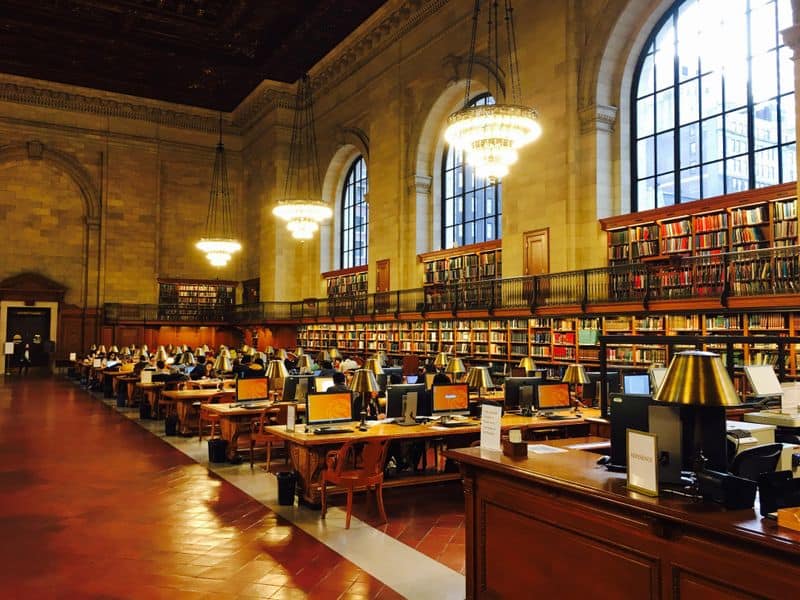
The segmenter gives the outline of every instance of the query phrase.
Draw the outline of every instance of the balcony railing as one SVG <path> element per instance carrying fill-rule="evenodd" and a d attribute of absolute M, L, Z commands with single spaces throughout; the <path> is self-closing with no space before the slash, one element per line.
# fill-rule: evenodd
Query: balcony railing
<path fill-rule="evenodd" d="M 248 323 L 340 318 L 394 316 L 407 313 L 424 314 L 437 312 L 492 311 L 503 309 L 533 310 L 538 307 L 580 306 L 584 309 L 592 305 L 639 302 L 646 308 L 650 301 L 673 300 L 716 299 L 725 307 L 729 298 L 752 296 L 762 297 L 800 292 L 800 245 L 777 248 L 678 258 L 666 263 L 641 263 L 517 278 L 449 283 L 423 288 L 374 293 L 349 297 L 313 298 L 290 302 L 267 302 L 230 307 L 202 308 L 189 305 L 157 305 L 105 304 L 105 322 L 207 322 Z"/>

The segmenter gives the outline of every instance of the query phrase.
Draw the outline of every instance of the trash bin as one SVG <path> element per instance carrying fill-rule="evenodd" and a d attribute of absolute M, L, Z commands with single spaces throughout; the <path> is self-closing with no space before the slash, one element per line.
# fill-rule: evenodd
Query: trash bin
<path fill-rule="evenodd" d="M 151 407 L 149 403 L 146 399 L 141 399 L 139 406 L 139 417 L 141 420 L 150 419 L 151 417 Z"/>
<path fill-rule="evenodd" d="M 283 471 L 276 474 L 278 485 L 278 504 L 284 506 L 290 506 L 294 504 L 294 500 L 296 483 L 296 476 L 294 472 L 290 471 Z"/>
<path fill-rule="evenodd" d="M 178 419 L 178 415 L 170 415 L 165 418 L 165 436 L 173 436 L 177 435 Z"/>
<path fill-rule="evenodd" d="M 220 438 L 216 438 L 208 440 L 208 445 L 209 463 L 221 463 L 226 462 L 226 453 L 228 441 Z"/>
<path fill-rule="evenodd" d="M 116 407 L 125 407 L 127 402 L 127 385 L 119 384 L 117 390 Z"/>

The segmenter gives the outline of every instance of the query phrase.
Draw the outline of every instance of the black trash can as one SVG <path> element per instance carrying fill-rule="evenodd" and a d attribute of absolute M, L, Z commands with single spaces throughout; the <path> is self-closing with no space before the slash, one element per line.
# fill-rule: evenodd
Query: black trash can
<path fill-rule="evenodd" d="M 226 462 L 226 453 L 228 441 L 220 438 L 208 439 L 208 443 L 209 463 L 221 463 Z"/>
<path fill-rule="evenodd" d="M 178 419 L 178 415 L 170 415 L 165 418 L 165 436 L 173 436 L 177 435 Z"/>
<path fill-rule="evenodd" d="M 127 402 L 127 384 L 118 384 L 116 403 L 116 407 L 125 407 Z"/>
<path fill-rule="evenodd" d="M 278 504 L 284 506 L 290 506 L 294 504 L 295 491 L 296 485 L 296 476 L 294 472 L 290 471 L 283 471 L 276 474 L 278 485 Z"/>
<path fill-rule="evenodd" d="M 139 406 L 139 417 L 141 420 L 150 419 L 151 417 L 151 407 L 149 403 L 146 399 L 141 399 Z"/>

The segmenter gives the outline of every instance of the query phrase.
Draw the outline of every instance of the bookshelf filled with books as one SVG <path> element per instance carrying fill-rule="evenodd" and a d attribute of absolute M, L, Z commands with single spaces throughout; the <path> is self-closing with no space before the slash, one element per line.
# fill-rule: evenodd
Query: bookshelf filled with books
<path fill-rule="evenodd" d="M 466 308 L 483 304 L 491 304 L 491 294 L 495 293 L 493 281 L 502 278 L 502 254 L 501 241 L 497 240 L 446 250 L 437 251 L 419 255 L 418 260 L 423 264 L 423 286 L 428 307 L 433 310 L 453 304 Z M 470 282 L 476 285 L 460 286 L 457 291 L 448 284 Z"/>
<path fill-rule="evenodd" d="M 227 317 L 227 313 L 233 308 L 237 281 L 159 279 L 159 306 L 160 318 L 183 321 L 224 321 Z"/>
<path fill-rule="evenodd" d="M 546 317 L 370 322 L 300 325 L 298 335 L 299 344 L 311 352 L 337 347 L 341 352 L 366 358 L 379 350 L 396 359 L 408 353 L 431 359 L 440 351 L 475 363 L 504 362 L 512 366 L 525 356 L 531 356 L 539 364 L 559 370 L 576 361 L 595 368 L 600 360 L 599 336 L 624 336 L 625 343 L 608 342 L 606 358 L 609 367 L 625 369 L 645 369 L 653 365 L 668 365 L 672 352 L 697 348 L 696 343 L 669 347 L 652 342 L 654 336 L 748 336 L 753 342 L 732 347 L 734 364 L 776 364 L 778 360 L 777 346 L 759 343 L 759 336 L 800 336 L 800 314 L 781 312 L 719 313 L 628 315 L 593 317 Z M 792 347 L 788 352 L 786 365 L 788 376 L 798 376 L 798 348 Z M 726 355 L 730 347 L 707 342 L 703 348 Z M 642 337 L 643 343 L 631 343 L 629 339 Z"/>

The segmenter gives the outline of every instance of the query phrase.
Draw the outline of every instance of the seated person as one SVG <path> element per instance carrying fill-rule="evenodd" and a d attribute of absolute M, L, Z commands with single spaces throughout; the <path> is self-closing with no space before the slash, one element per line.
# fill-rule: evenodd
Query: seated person
<path fill-rule="evenodd" d="M 340 372 L 334 372 L 333 376 L 333 385 L 328 387 L 325 391 L 328 392 L 348 392 L 350 391 L 346 384 L 346 379 L 344 374 Z"/>
<path fill-rule="evenodd" d="M 244 370 L 240 371 L 240 378 L 257 378 L 264 377 L 265 371 L 263 361 L 260 357 L 256 357 Z"/>
<path fill-rule="evenodd" d="M 337 372 L 334 368 L 331 362 L 327 360 L 321 362 L 321 367 L 320 371 L 319 376 L 324 377 L 335 377 Z"/>
<path fill-rule="evenodd" d="M 354 371 L 360 368 L 359 363 L 347 356 L 340 364 L 340 371 L 345 372 L 350 371 Z"/>
<path fill-rule="evenodd" d="M 450 384 L 452 382 L 449 376 L 443 372 L 437 372 L 432 381 L 432 385 Z"/>
<path fill-rule="evenodd" d="M 191 380 L 199 380 L 205 376 L 206 368 L 206 361 L 205 357 L 201 355 L 198 360 L 196 365 L 190 370 L 189 375 Z"/>

